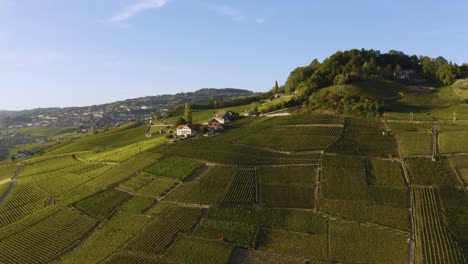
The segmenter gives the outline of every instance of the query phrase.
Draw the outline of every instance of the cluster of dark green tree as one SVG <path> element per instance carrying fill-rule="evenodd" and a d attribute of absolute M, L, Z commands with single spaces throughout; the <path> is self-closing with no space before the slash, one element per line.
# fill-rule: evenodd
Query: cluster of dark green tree
<path fill-rule="evenodd" d="M 190 103 L 185 103 L 183 107 L 184 107 L 184 115 L 179 117 L 174 124 L 174 127 L 178 127 L 180 125 L 191 124 L 193 123 L 192 116 L 192 107 Z"/>
<path fill-rule="evenodd" d="M 408 55 L 398 51 L 390 51 L 386 54 L 376 50 L 354 49 L 347 51 L 339 51 L 326 59 L 321 64 L 316 58 L 309 66 L 299 67 L 292 71 L 288 79 L 283 88 L 286 94 L 292 94 L 294 91 L 299 97 L 306 98 L 314 91 L 320 88 L 336 84 L 345 84 L 350 82 L 364 80 L 372 78 L 392 79 L 404 72 L 410 73 L 422 78 L 447 85 L 452 84 L 456 78 L 461 76 L 461 67 L 448 61 L 442 57 L 432 58 L 425 56 Z"/>
<path fill-rule="evenodd" d="M 315 110 L 319 109 L 332 110 L 338 114 L 343 114 L 350 115 L 359 116 L 367 118 L 373 118 L 379 116 L 383 111 L 383 102 L 381 102 L 375 98 L 359 96 L 360 95 L 353 95 L 344 90 L 335 91 L 325 91 L 312 94 L 309 98 L 307 104 L 311 109 Z"/>
<path fill-rule="evenodd" d="M 205 103 L 191 103 L 192 110 L 193 109 L 215 109 L 229 107 L 239 106 L 249 104 L 253 102 L 256 102 L 261 100 L 264 99 L 264 95 L 258 94 L 256 95 L 239 97 L 226 100 L 222 97 L 218 98 L 211 98 Z M 181 110 L 185 107 L 182 105 L 177 107 L 173 110 Z"/>
<path fill-rule="evenodd" d="M 468 78 L 468 64 L 462 64 L 464 65 L 460 66 L 461 76 L 463 78 Z"/>

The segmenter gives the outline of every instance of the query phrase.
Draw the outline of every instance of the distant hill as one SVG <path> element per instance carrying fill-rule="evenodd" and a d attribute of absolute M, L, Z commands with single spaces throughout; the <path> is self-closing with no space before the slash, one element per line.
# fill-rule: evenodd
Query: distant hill
<path fill-rule="evenodd" d="M 76 126 L 76 125 L 89 127 L 95 125 L 99 126 L 149 117 L 156 112 L 174 107 L 188 102 L 196 104 L 206 103 L 212 100 L 230 100 L 236 98 L 255 95 L 252 91 L 232 88 L 224 88 L 220 89 L 212 88 L 205 88 L 192 92 L 142 97 L 104 104 L 81 107 L 49 108 L 42 108 L 18 111 L 0 111 L 0 128 L 12 126 L 17 127 L 26 126 L 31 123 L 34 126 Z"/>

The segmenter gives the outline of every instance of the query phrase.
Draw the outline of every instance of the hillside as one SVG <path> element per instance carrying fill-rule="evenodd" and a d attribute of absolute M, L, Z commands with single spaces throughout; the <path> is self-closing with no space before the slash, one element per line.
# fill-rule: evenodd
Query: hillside
<path fill-rule="evenodd" d="M 256 100 L 253 92 L 240 89 L 226 88 L 222 89 L 206 88 L 193 92 L 168 95 L 151 96 L 127 100 L 106 104 L 83 107 L 55 108 L 47 108 L 19 111 L 0 111 L 0 161 L 15 156 L 17 151 L 26 150 L 40 152 L 51 144 L 44 144 L 79 138 L 89 133 L 110 127 L 114 127 L 126 122 L 138 120 L 147 120 L 156 113 L 190 102 L 194 105 L 200 105 L 215 101 L 219 105 L 230 102 L 238 103 L 242 100 Z"/>
<path fill-rule="evenodd" d="M 197 98 L 184 94 L 181 101 L 167 112 L 168 116 L 156 115 L 150 122 L 132 121 L 105 129 L 77 132 L 75 126 L 51 128 L 31 127 L 15 128 L 15 137 L 4 133 L 0 136 L 7 140 L 47 138 L 46 142 L 17 146 L 40 149 L 42 154 L 15 161 L 3 161 L 0 167 L 0 263 L 303 263 L 416 263 L 468 263 L 468 105 L 465 97 L 466 79 L 448 83 L 425 75 L 416 69 L 410 79 L 386 74 L 361 75 L 345 71 L 355 63 L 344 59 L 338 64 L 344 67 L 330 76 L 325 74 L 336 57 L 347 56 L 339 53 L 305 71 L 304 80 L 292 87 L 290 80 L 282 88 L 277 85 L 268 93 L 226 101 L 216 97 L 223 93 L 233 95 L 243 91 L 203 89 L 197 92 Z M 400 56 L 403 63 L 406 58 L 404 54 L 381 55 L 387 60 Z M 124 101 L 115 104 L 129 107 L 132 103 Z M 185 119 L 193 123 L 179 127 Z M 191 104 L 179 104 L 190 97 Z M 319 80 L 316 74 L 329 77 Z"/>
<path fill-rule="evenodd" d="M 91 127 L 96 124 L 106 125 L 121 121 L 129 121 L 132 119 L 140 119 L 151 115 L 162 110 L 181 105 L 187 102 L 192 103 L 204 103 L 210 100 L 229 100 L 235 98 L 254 95 L 252 91 L 230 88 L 217 89 L 213 88 L 205 88 L 193 92 L 150 96 L 114 102 L 105 104 L 82 107 L 50 108 L 43 108 L 19 111 L 0 111 L 0 128 L 15 127 L 22 127 L 27 126 L 29 122 L 33 124 L 40 121 L 41 117 L 47 117 L 48 122 L 41 123 L 40 126 L 71 126 L 79 124 L 86 127 Z"/>
<path fill-rule="evenodd" d="M 305 108 L 292 115 L 281 117 L 244 117 L 227 125 L 224 133 L 209 137 L 203 136 L 166 144 L 166 126 L 152 128 L 153 137 L 145 137 L 147 126 L 130 125 L 58 144 L 42 155 L 14 163 L 8 162 L 0 165 L 1 184 L 0 219 L 0 262 L 16 261 L 22 263 L 49 262 L 64 263 L 369 263 L 439 263 L 442 259 L 454 263 L 466 263 L 468 255 L 468 231 L 466 227 L 468 196 L 467 188 L 468 174 L 467 144 L 468 118 L 452 124 L 450 118 L 427 121 L 425 116 L 415 114 L 413 123 L 389 117 L 371 120 L 310 112 Z M 328 87 L 332 90 L 346 89 L 375 96 L 393 97 L 393 92 L 375 93 L 375 82 L 360 85 Z M 221 109 L 209 109 L 193 111 L 193 120 L 205 120 Z M 385 82 L 386 87 L 397 94 L 409 92 L 400 86 Z M 437 136 L 430 132 L 435 123 L 438 128 Z M 11 183 L 8 179 L 16 170 L 18 174 Z M 248 105 L 234 109 L 241 113 Z M 440 96 L 446 96 L 446 91 L 440 90 Z M 11 184 L 11 191 L 4 191 Z"/>

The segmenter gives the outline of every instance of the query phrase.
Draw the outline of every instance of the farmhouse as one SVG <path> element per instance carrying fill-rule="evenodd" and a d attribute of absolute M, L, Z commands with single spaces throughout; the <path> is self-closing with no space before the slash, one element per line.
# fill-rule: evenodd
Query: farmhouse
<path fill-rule="evenodd" d="M 35 154 L 31 152 L 26 150 L 25 150 L 18 152 L 18 154 L 16 155 L 16 159 L 19 159 L 17 160 L 27 158 Z"/>
<path fill-rule="evenodd" d="M 177 136 L 182 137 L 192 137 L 198 134 L 198 127 L 195 125 L 188 124 L 186 125 L 181 125 L 177 127 L 176 132 Z"/>
<path fill-rule="evenodd" d="M 216 120 L 221 124 L 225 124 L 238 119 L 239 118 L 239 114 L 235 112 L 231 111 L 227 111 L 227 112 L 219 114 L 210 121 Z"/>
<path fill-rule="evenodd" d="M 208 124 L 207 128 L 208 132 L 213 133 L 215 133 L 222 132 L 224 129 L 221 123 L 216 119 L 212 119 Z"/>

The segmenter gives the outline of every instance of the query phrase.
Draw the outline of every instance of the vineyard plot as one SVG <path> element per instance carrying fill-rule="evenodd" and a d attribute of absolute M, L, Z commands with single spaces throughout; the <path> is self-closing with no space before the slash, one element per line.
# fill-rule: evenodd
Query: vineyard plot
<path fill-rule="evenodd" d="M 439 206 L 439 198 L 435 188 L 428 187 L 414 187 L 411 192 L 412 196 L 414 215 L 415 239 L 415 263 L 425 263 L 429 264 L 434 263 L 467 263 L 462 251 L 454 239 L 446 226 L 441 214 L 441 209 Z"/>
<path fill-rule="evenodd" d="M 175 145 L 169 147 L 163 146 L 157 150 L 165 154 L 182 156 L 197 159 L 209 161 L 222 164 L 227 164 L 243 166 L 279 165 L 294 164 L 307 164 L 314 165 L 318 163 L 321 154 L 306 154 L 302 153 L 296 154 L 279 153 L 244 145 L 235 145 L 221 144 L 218 142 L 210 144 L 203 144 L 204 141 L 200 140 L 201 141 L 195 141 L 181 142 Z"/>
<path fill-rule="evenodd" d="M 166 251 L 165 257 L 169 263 L 183 263 L 190 264 L 207 263 L 207 264 L 228 263 L 227 262 L 235 245 L 215 240 L 210 240 L 189 236 L 184 234 L 179 236 L 173 245 Z"/>
<path fill-rule="evenodd" d="M 258 169 L 258 174 L 260 189 L 261 205 L 271 207 L 294 208 L 313 208 L 314 204 L 314 198 L 315 188 L 314 180 L 317 170 L 315 166 L 292 166 L 290 167 L 263 167 Z"/>
<path fill-rule="evenodd" d="M 42 220 L 12 235 L 5 237 L 0 240 L 0 263 L 43 263 L 52 259 L 57 256 L 77 242 L 96 224 L 95 220 L 70 209 L 63 209 L 54 213 Z"/>
<path fill-rule="evenodd" d="M 307 126 L 291 126 L 289 127 L 266 127 L 261 130 L 253 131 L 253 133 L 244 137 L 239 140 L 239 143 L 269 148 L 281 151 L 305 151 L 322 150 L 324 149 L 336 141 L 340 136 L 342 128 L 340 127 L 325 127 L 315 126 L 311 127 Z"/>
<path fill-rule="evenodd" d="M 164 264 L 166 263 L 161 257 L 157 256 L 142 256 L 137 254 L 133 254 L 128 252 L 123 252 L 114 255 L 107 261 L 104 263 L 119 264 L 131 264 L 135 263 L 142 264 Z"/>
<path fill-rule="evenodd" d="M 49 196 L 45 191 L 35 185 L 31 183 L 18 180 L 17 183 L 9 194 L 4 203 L 0 207 L 0 227 L 7 225 L 33 213 L 34 212 L 46 206 L 46 202 Z"/>
<path fill-rule="evenodd" d="M 85 240 L 80 243 L 80 245 L 68 254 L 60 258 L 60 263 L 72 264 L 81 263 L 101 263 L 118 250 L 126 245 L 130 239 L 132 239 L 142 232 L 146 228 L 152 224 L 153 220 L 145 216 L 133 213 L 121 211 L 117 211 L 113 217 L 103 223 Z"/>
<path fill-rule="evenodd" d="M 231 181 L 234 174 L 235 168 L 230 166 L 211 166 L 193 181 L 183 183 L 170 194 L 167 198 L 168 200 L 173 201 L 189 203 L 208 204 L 218 204 L 223 197 L 224 194 L 227 187 Z"/>
<path fill-rule="evenodd" d="M 237 169 L 235 172 L 233 177 L 227 188 L 222 201 L 223 204 L 252 204 L 256 202 L 256 181 L 255 170 L 251 169 Z"/>
<path fill-rule="evenodd" d="M 301 233 L 267 229 L 262 229 L 258 249 L 259 250 L 277 254 L 289 257 L 300 257 L 312 260 L 323 261 L 327 261 L 327 234 L 322 234 L 318 235 L 314 234 Z"/>
<path fill-rule="evenodd" d="M 191 230 L 198 220 L 201 210 L 196 208 L 182 207 L 168 207 L 161 215 L 157 221 L 157 222 L 152 225 L 145 230 L 142 235 L 133 240 L 126 248 L 132 251 L 149 253 L 150 254 L 160 254 L 171 244 L 179 232 L 187 232 Z"/>
<path fill-rule="evenodd" d="M 115 189 L 108 189 L 88 197 L 76 203 L 75 207 L 84 212 L 88 214 L 98 218 L 103 219 L 113 210 L 132 197 L 131 195 L 124 192 L 119 191 Z"/>

